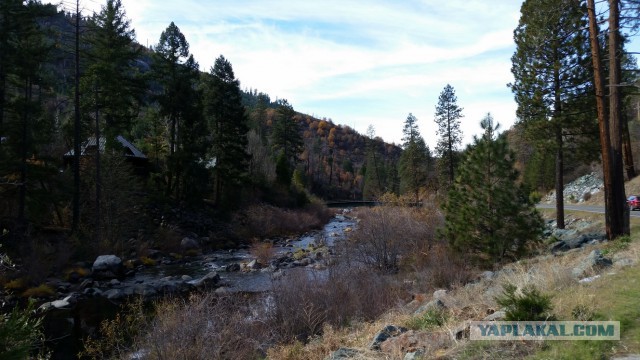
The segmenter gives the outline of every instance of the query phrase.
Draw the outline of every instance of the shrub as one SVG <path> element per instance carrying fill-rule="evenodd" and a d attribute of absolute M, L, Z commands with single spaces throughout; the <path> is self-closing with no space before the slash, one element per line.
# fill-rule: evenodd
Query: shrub
<path fill-rule="evenodd" d="M 234 218 L 233 223 L 237 233 L 242 237 L 247 238 L 267 238 L 279 236 L 297 235 L 313 229 L 321 228 L 330 218 L 332 214 L 324 205 L 317 202 L 313 202 L 302 209 L 292 210 L 280 208 L 265 204 L 255 205 L 249 207 L 241 213 L 236 214 Z"/>
<path fill-rule="evenodd" d="M 148 326 L 148 319 L 145 313 L 143 306 L 142 298 L 138 298 L 130 302 L 123 304 L 121 310 L 114 319 L 101 321 L 98 337 L 88 337 L 83 343 L 83 350 L 78 354 L 78 358 L 104 359 L 121 358 L 134 358 L 126 354 L 136 348 L 135 341 L 136 337 Z"/>
<path fill-rule="evenodd" d="M 42 345 L 44 338 L 41 328 L 41 320 L 31 315 L 33 311 L 33 303 L 30 302 L 26 309 L 22 309 L 15 307 L 8 313 L 0 314 L 0 359 L 29 359 L 35 350 Z"/>
<path fill-rule="evenodd" d="M 272 311 L 269 315 L 270 328 L 278 335 L 280 341 L 305 340 L 321 332 L 325 324 L 337 327 L 345 326 L 354 320 L 371 320 L 376 318 L 393 306 L 399 303 L 406 295 L 399 284 L 395 282 L 390 278 L 361 268 L 351 268 L 338 264 L 329 268 L 328 273 L 317 273 L 304 270 L 291 272 L 283 279 L 275 282 L 273 288 L 273 296 Z"/>
<path fill-rule="evenodd" d="M 399 261 L 401 257 L 410 258 L 428 249 L 433 243 L 435 236 L 435 229 L 441 217 L 434 212 L 422 212 L 418 209 L 402 207 L 386 206 L 358 210 L 357 215 L 361 220 L 357 229 L 351 238 L 346 251 L 352 253 L 357 261 L 384 273 L 393 273 L 398 271 L 400 265 Z"/>
<path fill-rule="evenodd" d="M 542 195 L 537 191 L 532 191 L 529 195 L 529 201 L 534 204 L 535 204 L 539 203 L 542 199 Z"/>
<path fill-rule="evenodd" d="M 259 263 L 264 265 L 269 264 L 274 253 L 273 245 L 271 242 L 259 241 L 255 240 L 252 245 L 251 244 L 250 253 L 256 258 Z"/>
<path fill-rule="evenodd" d="M 251 304 L 247 299 L 235 296 L 221 297 L 209 294 L 192 295 L 187 299 L 174 298 L 160 302 L 155 307 L 155 318 L 147 323 L 149 332 L 136 338 L 135 349 L 145 353 L 145 359 L 250 359 L 260 358 L 261 346 L 270 342 L 270 333 L 263 322 L 255 316 L 254 310 L 259 308 L 258 304 Z"/>
<path fill-rule="evenodd" d="M 73 275 L 74 274 L 82 278 L 86 277 L 90 275 L 90 270 L 83 267 L 74 267 L 74 268 L 67 270 L 66 273 L 65 277 L 68 281 Z"/>
<path fill-rule="evenodd" d="M 444 325 L 448 318 L 448 314 L 441 310 L 429 310 L 419 316 L 413 317 L 405 324 L 409 329 L 416 330 L 426 330 L 430 329 Z"/>
<path fill-rule="evenodd" d="M 142 256 L 140 259 L 143 265 L 148 266 L 154 266 L 157 264 L 156 260 L 150 258 L 146 256 Z"/>
<path fill-rule="evenodd" d="M 505 321 L 536 321 L 553 320 L 554 316 L 550 313 L 552 309 L 551 298 L 550 296 L 542 294 L 533 286 L 525 287 L 519 295 L 517 292 L 517 286 L 510 284 L 503 284 L 503 294 L 496 297 L 496 302 L 505 309 L 506 314 Z"/>
<path fill-rule="evenodd" d="M 23 292 L 22 296 L 28 298 L 33 298 L 31 297 L 37 298 L 50 297 L 54 295 L 55 295 L 55 293 L 54 289 L 50 287 L 51 286 L 45 284 L 41 284 L 41 285 L 31 288 L 28 289 Z"/>
<path fill-rule="evenodd" d="M 26 288 L 26 283 L 24 279 L 25 278 L 17 278 L 7 282 L 4 286 L 6 290 L 18 290 Z"/>
<path fill-rule="evenodd" d="M 477 272 L 472 268 L 464 255 L 452 250 L 446 242 L 439 241 L 428 249 L 416 251 L 411 255 L 417 258 L 414 265 L 414 270 L 421 286 L 421 291 L 427 292 L 439 288 L 449 288 L 469 282 L 474 277 Z"/>
<path fill-rule="evenodd" d="M 603 251 L 603 255 L 608 255 L 616 253 L 628 249 L 631 240 L 630 236 L 626 235 L 625 236 L 621 236 L 615 239 L 615 241 L 610 242 Z"/>
<path fill-rule="evenodd" d="M 571 314 L 573 319 L 577 321 L 590 321 L 594 320 L 595 314 L 594 310 L 590 307 L 585 305 L 577 305 L 572 309 Z"/>

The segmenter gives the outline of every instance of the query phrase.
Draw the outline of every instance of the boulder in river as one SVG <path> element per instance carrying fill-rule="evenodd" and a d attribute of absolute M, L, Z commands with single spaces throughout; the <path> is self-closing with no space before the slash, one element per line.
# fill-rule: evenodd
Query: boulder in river
<path fill-rule="evenodd" d="M 193 238 L 189 237 L 184 237 L 181 242 L 181 249 L 184 251 L 195 250 L 199 250 L 200 246 L 197 240 Z"/>
<path fill-rule="evenodd" d="M 107 279 L 120 278 L 124 277 L 125 271 L 122 260 L 115 255 L 100 255 L 94 262 L 92 269 L 92 277 L 96 279 Z"/>
<path fill-rule="evenodd" d="M 218 273 L 214 271 L 213 271 L 201 278 L 187 282 L 197 288 L 204 288 L 213 287 L 219 283 L 220 279 L 220 277 Z"/>

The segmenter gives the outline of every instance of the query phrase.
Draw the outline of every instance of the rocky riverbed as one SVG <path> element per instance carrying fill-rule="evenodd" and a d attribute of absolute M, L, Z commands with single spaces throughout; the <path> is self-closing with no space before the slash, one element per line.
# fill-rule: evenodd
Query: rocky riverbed
<path fill-rule="evenodd" d="M 330 220 L 322 230 L 311 232 L 298 237 L 272 240 L 271 260 L 263 265 L 252 253 L 249 247 L 232 250 L 219 251 L 185 258 L 152 250 L 146 265 L 138 261 L 124 261 L 116 255 L 100 255 L 92 264 L 69 274 L 66 279 L 48 279 L 47 284 L 57 292 L 52 299 L 41 299 L 38 310 L 44 317 L 47 337 L 55 340 L 53 357 L 62 359 L 80 349 L 80 339 L 95 331 L 101 320 L 114 316 L 120 305 L 127 299 L 138 296 L 149 302 L 170 295 L 186 294 L 193 291 L 203 291 L 255 293 L 269 291 L 274 280 L 295 269 L 323 270 L 333 254 L 333 245 L 346 237 L 356 224 L 356 220 L 349 216 L 350 210 L 343 210 Z M 183 245 L 195 247 L 198 241 L 187 237 L 183 241 Z M 5 293 L 5 302 L 15 302 L 15 297 Z"/>

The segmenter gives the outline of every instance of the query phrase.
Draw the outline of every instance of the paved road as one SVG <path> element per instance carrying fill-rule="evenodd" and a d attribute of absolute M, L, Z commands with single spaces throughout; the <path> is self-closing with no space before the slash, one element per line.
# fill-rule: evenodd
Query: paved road
<path fill-rule="evenodd" d="M 605 210 L 603 206 L 579 205 L 572 205 L 564 204 L 565 210 L 582 211 L 596 213 L 600 213 L 604 214 Z M 538 204 L 536 207 L 546 209 L 555 209 L 555 204 Z M 640 211 L 631 211 L 630 216 L 635 217 L 640 217 Z"/>

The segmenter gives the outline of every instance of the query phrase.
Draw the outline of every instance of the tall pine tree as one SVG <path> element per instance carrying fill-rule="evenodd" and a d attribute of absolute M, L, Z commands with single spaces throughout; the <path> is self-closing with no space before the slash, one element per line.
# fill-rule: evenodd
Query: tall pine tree
<path fill-rule="evenodd" d="M 535 141 L 540 150 L 555 153 L 555 168 L 556 212 L 558 228 L 564 228 L 563 181 L 567 153 L 572 154 L 571 162 L 583 161 L 588 162 L 593 161 L 597 150 L 595 113 L 592 99 L 590 61 L 584 12 L 579 2 L 568 0 L 526 0 L 522 5 L 520 22 L 514 33 L 516 51 L 512 58 L 512 71 L 515 81 L 510 85 L 518 105 L 517 113 L 518 119 L 526 128 L 530 138 Z"/>
<path fill-rule="evenodd" d="M 156 96 L 160 109 L 160 115 L 166 119 L 169 130 L 169 154 L 167 164 L 166 189 L 165 193 L 179 199 L 185 187 L 181 183 L 185 162 L 193 163 L 204 157 L 204 154 L 197 154 L 184 151 L 183 142 L 197 140 L 187 135 L 204 135 L 200 133 L 191 131 L 195 125 L 201 126 L 203 121 L 194 119 L 193 116 L 202 116 L 193 108 L 199 106 L 199 95 L 196 89 L 196 83 L 199 79 L 199 71 L 197 63 L 189 52 L 189 45 L 185 37 L 173 22 L 162 33 L 158 44 L 155 48 L 155 59 L 153 65 L 153 78 L 158 82 L 162 89 Z"/>
<path fill-rule="evenodd" d="M 439 137 L 435 150 L 439 160 L 440 173 L 446 177 L 449 187 L 453 183 L 455 176 L 456 161 L 458 148 L 462 142 L 462 132 L 460 128 L 460 120 L 463 116 L 462 112 L 462 108 L 458 106 L 454 88 L 451 85 L 447 84 L 439 96 L 438 103 L 436 106 L 435 121 L 438 127 L 437 134 Z"/>
<path fill-rule="evenodd" d="M 459 168 L 458 175 L 443 207 L 445 218 L 445 226 L 442 234 L 458 251 L 470 254 L 480 263 L 489 264 L 507 259 L 514 259 L 526 252 L 531 244 L 539 239 L 543 226 L 542 220 L 529 198 L 517 181 L 519 175 L 514 166 L 514 154 L 509 150 L 505 135 L 496 136 L 498 126 L 494 126 L 492 117 L 489 113 L 481 122 L 484 133 L 481 138 L 474 137 L 474 142 L 468 149 L 465 159 Z"/>
<path fill-rule="evenodd" d="M 242 99 L 239 81 L 235 78 L 231 63 L 221 55 L 216 60 L 206 81 L 205 102 L 205 109 L 213 136 L 212 152 L 216 160 L 214 171 L 214 187 L 216 203 L 226 205 L 233 203 L 243 185 L 247 180 L 249 165 L 249 156 L 246 151 L 247 143 L 248 121 Z"/>
<path fill-rule="evenodd" d="M 278 114 L 272 129 L 271 137 L 273 150 L 276 155 L 276 170 L 278 181 L 284 184 L 289 184 L 299 155 L 303 149 L 303 141 L 297 124 L 295 118 L 296 113 L 293 108 L 286 99 L 279 100 L 277 111 Z"/>
<path fill-rule="evenodd" d="M 99 13 L 95 14 L 89 21 L 89 41 L 91 45 L 83 92 L 86 98 L 94 98 L 94 108 L 88 112 L 98 111 L 103 120 L 106 140 L 108 149 L 117 145 L 115 139 L 118 135 L 127 135 L 131 128 L 133 119 L 137 116 L 144 88 L 141 78 L 135 65 L 136 61 L 140 56 L 140 47 L 134 43 L 135 37 L 135 31 L 130 27 L 130 23 L 126 16 L 121 0 L 108 0 Z"/>
<path fill-rule="evenodd" d="M 417 120 L 414 115 L 409 114 L 405 122 L 403 130 L 403 150 L 399 162 L 400 192 L 404 194 L 409 193 L 413 194 L 417 205 L 420 201 L 420 189 L 426 187 L 428 179 L 430 156 L 430 152 L 418 129 Z"/>

